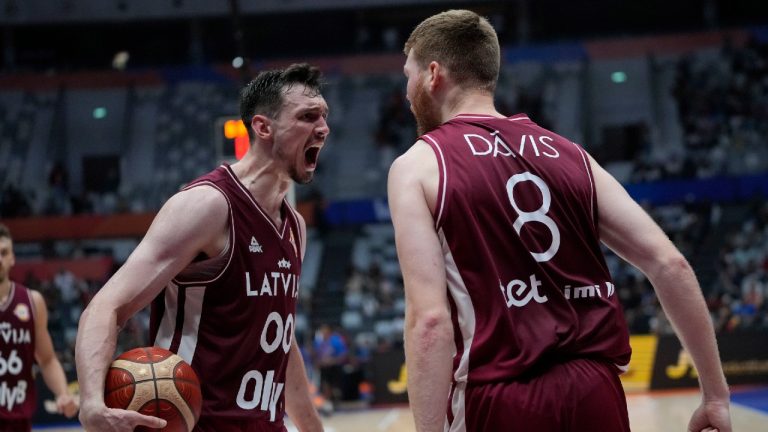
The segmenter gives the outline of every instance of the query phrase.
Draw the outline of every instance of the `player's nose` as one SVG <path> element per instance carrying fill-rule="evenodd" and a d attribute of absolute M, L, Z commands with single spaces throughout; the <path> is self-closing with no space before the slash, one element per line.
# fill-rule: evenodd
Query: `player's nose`
<path fill-rule="evenodd" d="M 330 132 L 330 128 L 325 118 L 321 117 L 315 129 L 315 134 L 317 138 L 322 140 L 326 139 Z"/>

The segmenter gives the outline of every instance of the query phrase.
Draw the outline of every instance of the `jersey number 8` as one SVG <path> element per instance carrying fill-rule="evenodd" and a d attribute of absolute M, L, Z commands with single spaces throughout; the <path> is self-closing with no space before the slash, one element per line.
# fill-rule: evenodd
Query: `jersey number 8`
<path fill-rule="evenodd" d="M 509 200 L 512 206 L 519 216 L 514 222 L 513 226 L 519 236 L 523 226 L 527 222 L 539 222 L 545 225 L 549 229 L 552 238 L 550 247 L 544 252 L 530 252 L 534 259 L 538 262 L 544 262 L 550 260 L 558 251 L 560 244 L 560 233 L 558 228 L 553 219 L 547 216 L 551 202 L 551 193 L 546 183 L 539 177 L 529 172 L 524 172 L 510 177 L 506 184 L 506 188 Z M 537 210 L 531 212 L 527 212 L 520 209 L 514 198 L 514 189 L 517 184 L 526 181 L 530 181 L 540 190 L 543 202 Z"/>

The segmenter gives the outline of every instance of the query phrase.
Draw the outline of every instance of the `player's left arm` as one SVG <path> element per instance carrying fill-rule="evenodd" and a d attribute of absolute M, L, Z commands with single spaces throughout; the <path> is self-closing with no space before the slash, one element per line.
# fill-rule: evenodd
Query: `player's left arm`
<path fill-rule="evenodd" d="M 50 335 L 47 328 L 48 317 L 46 304 L 42 295 L 38 291 L 30 290 L 35 310 L 35 358 L 41 370 L 46 385 L 56 397 L 56 404 L 58 412 L 69 418 L 73 417 L 78 411 L 78 405 L 72 394 L 68 390 L 68 383 L 62 366 L 55 353 Z"/>
<path fill-rule="evenodd" d="M 297 344 L 294 333 L 294 337 L 291 346 L 286 373 L 286 393 L 285 397 L 286 411 L 290 418 L 301 432 L 318 431 L 323 431 L 323 427 L 321 421 L 317 412 L 313 405 L 308 383 L 305 367 L 302 356 Z"/>
<path fill-rule="evenodd" d="M 318 414 L 313 405 L 309 388 L 304 362 L 296 341 L 296 336 L 294 331 L 286 373 L 286 387 L 285 402 L 288 415 L 301 432 L 314 431 L 322 431 L 323 427 Z M 301 256 L 303 261 L 306 249 L 306 224 L 302 216 L 296 212 L 299 229 L 299 234 L 301 246 Z"/>
<path fill-rule="evenodd" d="M 721 432 L 731 432 L 729 410 L 729 391 L 722 368 L 713 327 L 698 281 L 689 263 L 662 230 L 611 175 L 590 158 L 598 199 L 600 235 L 603 242 L 620 256 L 638 268 L 646 275 L 653 286 L 663 309 L 673 325 L 683 345 L 690 354 L 697 369 L 703 398 L 702 405 L 695 412 L 689 425 L 689 430 L 698 432 L 711 426 Z"/>

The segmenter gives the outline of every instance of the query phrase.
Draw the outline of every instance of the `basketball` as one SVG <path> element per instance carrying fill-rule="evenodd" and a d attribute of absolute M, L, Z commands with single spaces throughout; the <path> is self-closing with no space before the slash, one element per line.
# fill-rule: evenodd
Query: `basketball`
<path fill-rule="evenodd" d="M 105 391 L 105 403 L 107 407 L 137 411 L 142 414 L 163 418 L 167 421 L 167 425 L 162 432 L 190 432 L 198 420 L 201 412 L 202 397 L 198 377 L 190 365 L 177 355 L 167 350 L 156 347 L 142 347 L 125 352 L 112 363 L 106 376 Z M 136 431 L 156 430 L 145 427 L 136 427 Z"/>

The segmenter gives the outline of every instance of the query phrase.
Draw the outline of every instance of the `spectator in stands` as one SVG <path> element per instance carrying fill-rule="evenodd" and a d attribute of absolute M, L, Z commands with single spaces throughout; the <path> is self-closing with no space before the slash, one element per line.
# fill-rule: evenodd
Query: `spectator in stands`
<path fill-rule="evenodd" d="M 743 47 L 734 46 L 729 39 L 725 41 L 719 58 L 706 63 L 689 56 L 681 58 L 677 65 L 677 73 L 672 91 L 677 103 L 678 113 L 684 132 L 684 141 L 687 152 L 683 165 L 687 171 L 694 165 L 698 166 L 697 176 L 704 177 L 727 173 L 755 172 L 768 168 L 765 148 L 763 144 L 768 133 L 768 96 L 768 80 L 764 79 L 768 70 L 768 45 L 751 38 Z"/>
<path fill-rule="evenodd" d="M 321 392 L 324 397 L 329 400 L 336 401 L 340 399 L 341 393 L 342 368 L 347 361 L 348 357 L 348 348 L 346 342 L 341 334 L 333 329 L 327 324 L 322 324 L 316 334 L 313 349 L 314 364 L 318 367 L 320 372 Z"/>

